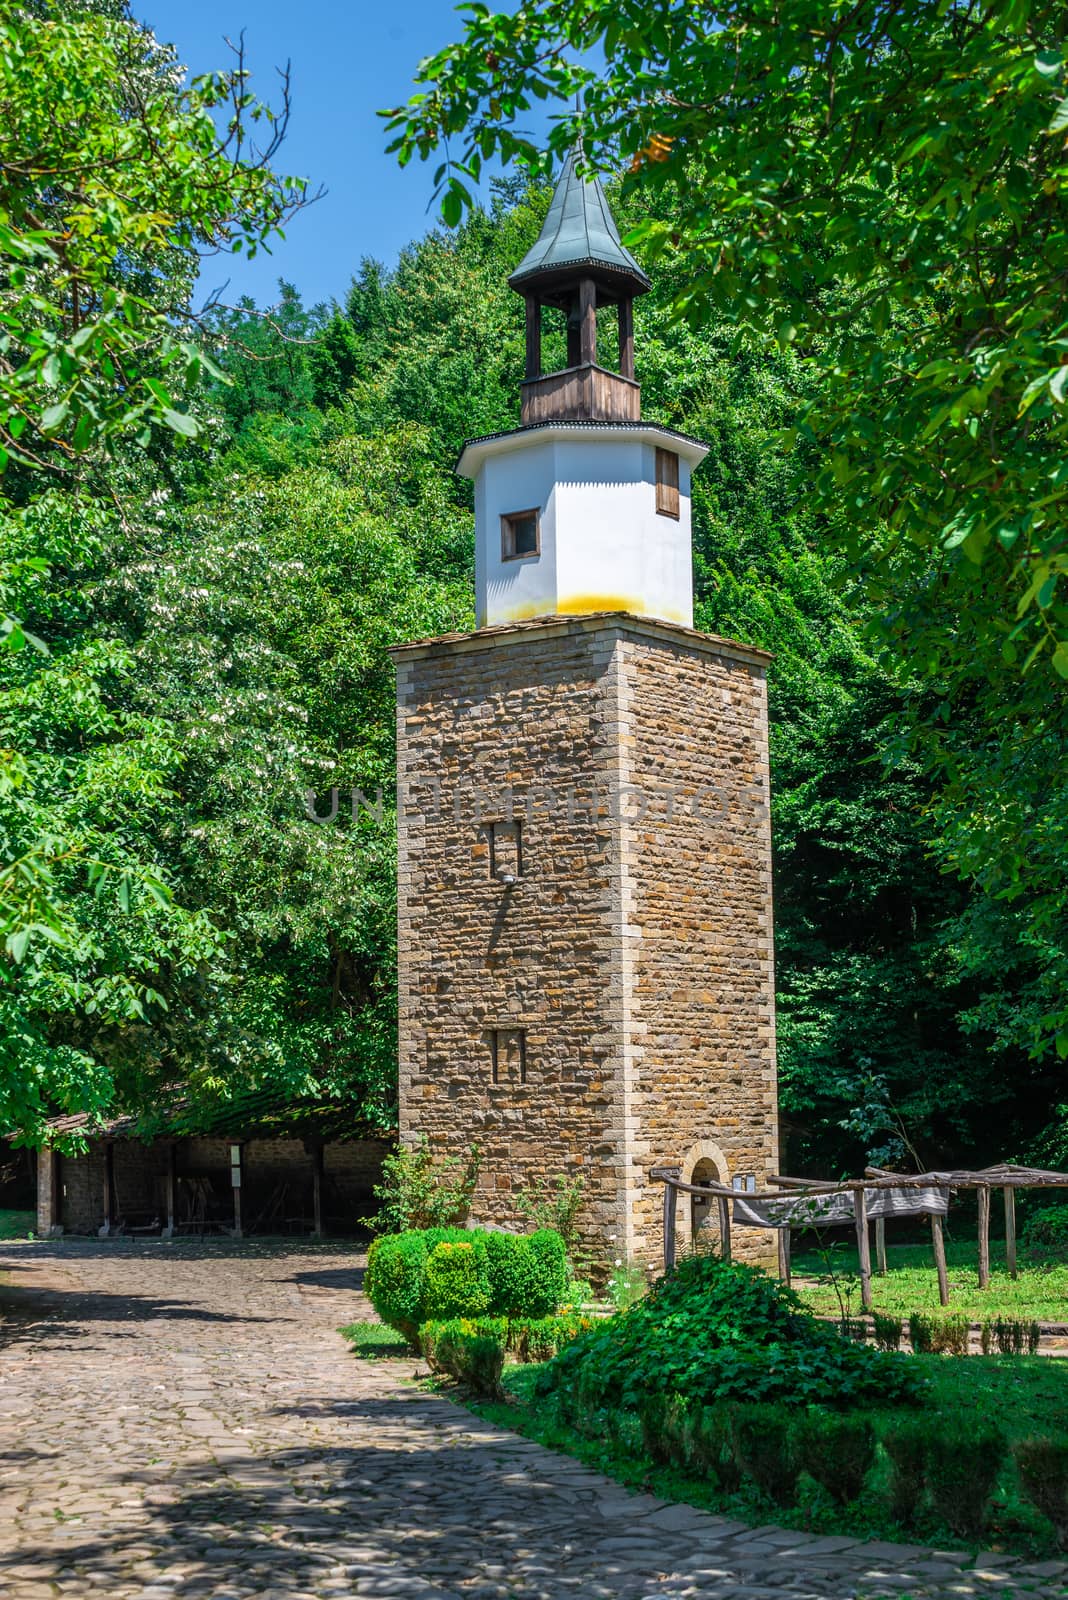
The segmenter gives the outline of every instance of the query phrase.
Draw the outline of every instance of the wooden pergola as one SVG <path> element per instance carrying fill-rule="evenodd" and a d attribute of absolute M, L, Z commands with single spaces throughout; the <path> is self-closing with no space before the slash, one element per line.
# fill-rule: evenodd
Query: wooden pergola
<path fill-rule="evenodd" d="M 872 1311 L 872 1268 L 867 1195 L 874 1191 L 912 1189 L 976 1190 L 978 1201 L 978 1287 L 989 1288 L 991 1191 L 999 1188 L 1003 1194 L 1007 1267 L 1013 1280 L 1017 1276 L 1015 1200 L 1016 1189 L 1068 1187 L 1068 1174 L 1010 1163 L 1001 1163 L 984 1169 L 935 1171 L 918 1174 L 899 1173 L 876 1167 L 866 1167 L 863 1178 L 836 1182 L 776 1175 L 768 1180 L 774 1188 L 748 1192 L 716 1183 L 689 1184 L 681 1181 L 679 1167 L 655 1167 L 649 1177 L 664 1184 L 664 1270 L 673 1268 L 676 1255 L 676 1207 L 679 1193 L 717 1199 L 722 1250 L 729 1259 L 731 1252 L 731 1202 L 741 1201 L 760 1205 L 792 1198 L 826 1199 L 835 1195 L 851 1195 L 859 1258 L 862 1308 Z M 942 1214 L 929 1214 L 941 1305 L 949 1305 L 949 1291 Z M 780 1277 L 790 1283 L 790 1221 L 777 1226 Z M 885 1216 L 875 1218 L 877 1268 L 882 1275 L 886 1272 Z M 804 1226 L 820 1227 L 817 1216 Z"/>

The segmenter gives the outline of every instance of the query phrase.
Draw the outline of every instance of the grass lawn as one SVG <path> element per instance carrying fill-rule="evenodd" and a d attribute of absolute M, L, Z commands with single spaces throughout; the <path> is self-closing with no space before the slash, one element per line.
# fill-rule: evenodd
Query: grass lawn
<path fill-rule="evenodd" d="M 1068 1322 L 1068 1263 L 1038 1264 L 1018 1259 L 1018 1279 L 1011 1280 L 1006 1269 L 1003 1242 L 991 1241 L 991 1278 L 989 1290 L 978 1290 L 976 1245 L 972 1242 L 946 1243 L 951 1313 L 968 1315 L 974 1322 L 997 1316 L 1027 1320 Z M 906 1317 L 913 1312 L 927 1313 L 940 1311 L 936 1270 L 931 1245 L 887 1246 L 887 1275 L 872 1274 L 873 1309 L 887 1314 Z M 860 1314 L 860 1289 L 856 1248 L 843 1243 L 834 1245 L 826 1259 L 817 1252 L 798 1252 L 793 1263 L 795 1286 L 805 1302 L 818 1312 L 838 1315 L 839 1302 L 831 1282 L 808 1285 L 797 1282 L 800 1278 L 828 1278 L 828 1261 L 839 1279 L 839 1289 L 848 1294 L 850 1315 Z"/>
<path fill-rule="evenodd" d="M 407 1341 L 398 1331 L 378 1321 L 361 1321 L 340 1327 L 338 1331 L 349 1344 L 354 1355 L 364 1359 L 398 1358 L 411 1353 Z"/>
<path fill-rule="evenodd" d="M 26 1239 L 35 1227 L 36 1219 L 32 1211 L 0 1210 L 0 1240 Z"/>
<path fill-rule="evenodd" d="M 652 1462 L 643 1452 L 638 1427 L 603 1430 L 590 1439 L 555 1418 L 552 1406 L 532 1394 L 539 1366 L 507 1366 L 503 1375 L 507 1398 L 504 1402 L 465 1401 L 474 1412 L 562 1453 L 572 1455 L 622 1483 L 758 1525 L 769 1522 L 826 1534 L 841 1534 L 946 1548 L 959 1547 L 961 1541 L 935 1519 L 907 1528 L 896 1524 L 880 1493 L 888 1469 L 884 1458 L 877 1464 L 864 1499 L 841 1509 L 807 1477 L 802 1478 L 798 1504 L 789 1510 L 773 1504 L 751 1485 L 734 1494 L 722 1494 L 709 1479 L 696 1479 Z M 1041 1357 L 977 1357 L 912 1356 L 930 1386 L 925 1408 L 951 1415 L 972 1411 L 996 1421 L 1010 1440 L 1032 1434 L 1068 1431 L 1068 1363 Z M 1042 1559 L 1058 1556 L 1050 1526 L 1018 1493 L 1013 1465 L 1006 1463 L 993 1501 L 990 1525 L 981 1547 Z M 878 1433 L 902 1412 L 869 1412 Z"/>

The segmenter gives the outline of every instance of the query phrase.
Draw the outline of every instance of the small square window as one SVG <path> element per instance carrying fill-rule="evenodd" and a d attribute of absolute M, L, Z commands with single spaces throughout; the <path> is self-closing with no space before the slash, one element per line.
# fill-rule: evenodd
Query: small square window
<path fill-rule="evenodd" d="M 489 1031 L 488 1037 L 490 1052 L 491 1080 L 493 1084 L 514 1087 L 525 1084 L 527 1080 L 526 1030 L 521 1028 L 494 1028 Z"/>
<path fill-rule="evenodd" d="M 522 842 L 522 819 L 489 823 L 490 873 L 494 880 L 505 883 L 516 880 L 522 875 L 523 865 Z"/>
<path fill-rule="evenodd" d="M 540 515 L 537 509 L 507 514 L 501 516 L 502 560 L 513 560 L 535 558 L 540 555 Z"/>
<path fill-rule="evenodd" d="M 656 452 L 656 513 L 678 520 L 680 516 L 679 476 L 679 458 L 677 453 L 657 447 Z"/>

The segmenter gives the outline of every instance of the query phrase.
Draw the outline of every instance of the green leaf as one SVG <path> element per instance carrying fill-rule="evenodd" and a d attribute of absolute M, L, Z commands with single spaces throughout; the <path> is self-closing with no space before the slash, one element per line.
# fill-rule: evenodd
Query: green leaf
<path fill-rule="evenodd" d="M 61 426 L 70 411 L 69 402 L 65 400 L 46 408 L 41 417 L 41 425 L 42 431 L 47 432 L 53 431 Z"/>
<path fill-rule="evenodd" d="M 199 427 L 197 423 L 191 416 L 169 408 L 163 414 L 163 422 L 179 435 L 190 438 L 195 438 L 199 432 Z"/>
<path fill-rule="evenodd" d="M 1058 641 L 1058 643 L 1052 657 L 1052 666 L 1062 678 L 1068 679 L 1068 641 Z"/>

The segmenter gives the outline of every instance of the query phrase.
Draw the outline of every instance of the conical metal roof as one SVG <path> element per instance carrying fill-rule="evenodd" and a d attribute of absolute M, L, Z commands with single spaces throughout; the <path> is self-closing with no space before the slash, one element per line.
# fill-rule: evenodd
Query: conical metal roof
<path fill-rule="evenodd" d="M 597 176 L 580 176 L 576 165 L 577 152 L 572 151 L 565 163 L 538 239 L 508 279 L 509 285 L 518 290 L 534 287 L 538 280 L 558 280 L 563 274 L 583 268 L 592 269 L 594 277 L 603 274 L 624 275 L 630 280 L 631 292 L 640 295 L 652 286 L 633 256 L 622 245 L 617 227 Z"/>

